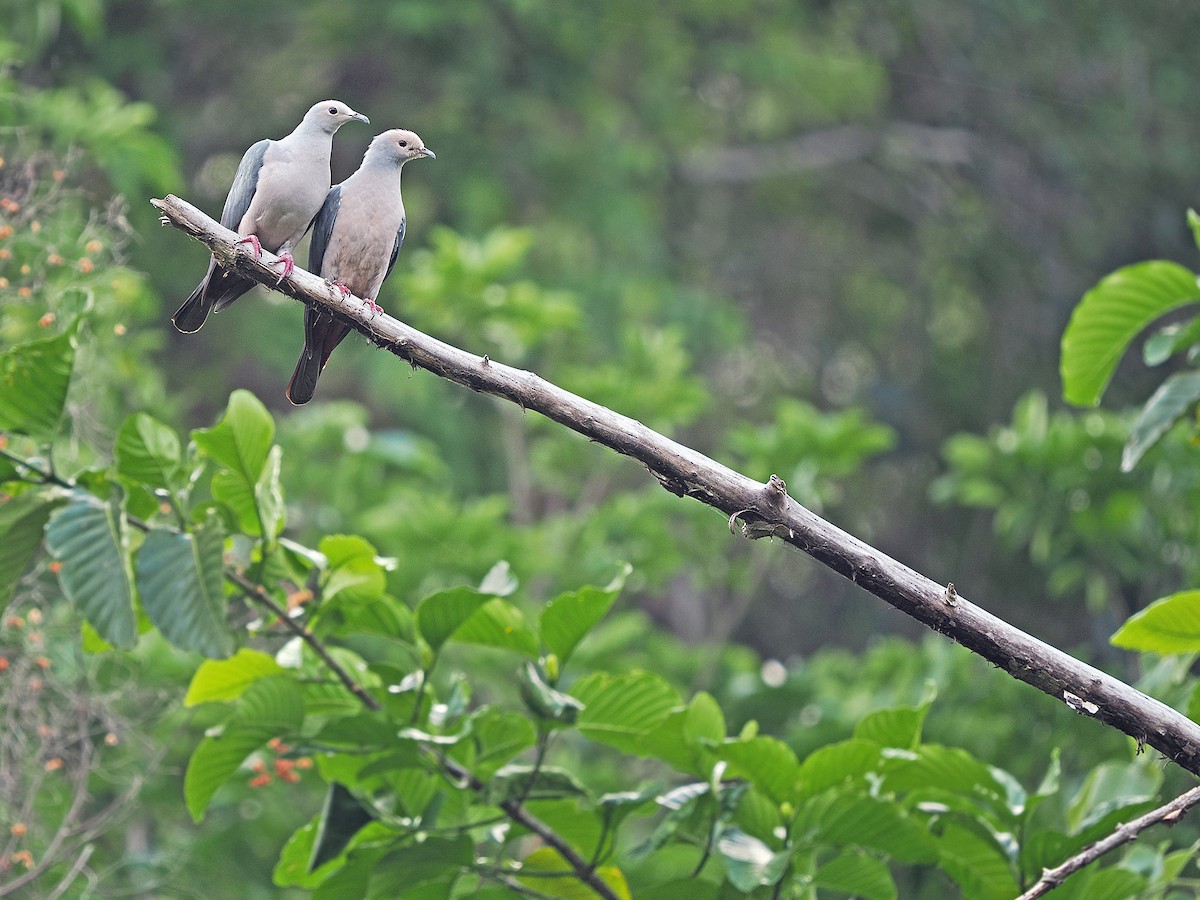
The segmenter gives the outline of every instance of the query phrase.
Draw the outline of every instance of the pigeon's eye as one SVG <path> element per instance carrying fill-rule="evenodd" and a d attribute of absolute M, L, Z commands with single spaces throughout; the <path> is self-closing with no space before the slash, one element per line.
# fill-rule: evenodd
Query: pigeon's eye
<path fill-rule="evenodd" d="M 399 146 L 402 147 L 407 147 L 409 143 L 405 140 L 401 140 L 400 142 L 399 140 Z"/>
<path fill-rule="evenodd" d="M 334 115 L 336 115 L 338 111 L 336 107 L 331 106 L 328 110 L 329 114 Z"/>

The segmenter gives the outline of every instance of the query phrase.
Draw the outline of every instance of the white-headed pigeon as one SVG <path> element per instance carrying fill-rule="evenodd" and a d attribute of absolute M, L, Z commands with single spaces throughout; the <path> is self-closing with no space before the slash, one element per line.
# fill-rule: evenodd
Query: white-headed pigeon
<path fill-rule="evenodd" d="M 219 222 L 243 237 L 239 243 L 249 243 L 257 256 L 263 248 L 278 255 L 284 266 L 280 280 L 294 269 L 291 251 L 307 231 L 326 196 L 331 183 L 330 160 L 333 134 L 347 121 L 356 120 L 369 123 L 369 119 L 338 100 L 326 100 L 313 105 L 293 132 L 279 140 L 262 139 L 247 150 L 239 164 Z M 214 257 L 204 278 L 171 319 L 177 329 L 185 333 L 195 332 L 202 326 L 210 310 L 222 311 L 254 286 L 255 282 L 218 266 Z"/>
<path fill-rule="evenodd" d="M 382 311 L 375 302 L 381 285 L 392 271 L 405 236 L 405 211 L 399 187 L 402 165 L 415 158 L 437 158 L 413 132 L 396 128 L 377 135 L 372 141 L 358 170 L 329 192 L 314 222 L 308 268 L 342 290 L 363 298 L 376 312 Z M 318 378 L 334 349 L 351 330 L 322 308 L 310 306 L 305 311 L 305 345 L 287 390 L 287 398 L 296 406 L 311 400 Z"/>

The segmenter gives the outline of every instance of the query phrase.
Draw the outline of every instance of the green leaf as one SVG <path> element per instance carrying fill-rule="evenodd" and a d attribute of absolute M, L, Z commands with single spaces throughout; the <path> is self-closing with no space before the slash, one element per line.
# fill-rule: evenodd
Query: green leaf
<path fill-rule="evenodd" d="M 1065 400 L 1076 405 L 1092 406 L 1097 404 L 1128 345 L 1146 326 L 1163 314 L 1200 299 L 1195 275 L 1184 267 L 1168 261 L 1151 261 L 1125 267 L 1109 275 L 1086 293 L 1075 309 L 1063 337 L 1060 367 Z"/>
<path fill-rule="evenodd" d="M 9 498 L 0 504 L 0 611 L 7 605 L 42 540 L 45 527 L 53 510 L 67 499 L 59 490 L 30 490 Z"/>
<path fill-rule="evenodd" d="M 616 676 L 596 672 L 580 680 L 572 688 L 570 693 L 585 705 L 578 718 L 578 729 L 588 738 L 614 746 L 627 752 L 643 754 L 640 737 L 658 727 L 681 701 L 677 693 L 667 681 L 657 674 L 641 671 L 634 671 Z"/>
<path fill-rule="evenodd" d="M 552 877 L 539 877 L 535 875 L 517 874 L 517 878 L 521 883 L 543 895 L 568 900 L 595 900 L 597 894 L 584 883 L 574 878 Z M 572 871 L 571 867 L 552 847 L 540 847 L 532 852 L 523 862 L 523 870 L 535 872 L 568 873 Z M 598 866 L 594 873 L 622 900 L 629 900 L 632 895 L 623 873 L 616 866 Z"/>
<path fill-rule="evenodd" d="M 245 484 L 252 486 L 256 484 L 263 473 L 275 431 L 274 421 L 262 403 L 250 392 L 239 389 L 231 394 L 226 410 L 220 421 L 214 427 L 192 431 L 192 438 L 201 450 L 224 468 L 238 475 Z"/>
<path fill-rule="evenodd" d="M 374 600 L 382 595 L 386 586 L 384 569 L 377 559 L 377 549 L 369 542 L 358 535 L 328 535 L 320 541 L 319 550 L 326 557 L 328 570 L 322 595 L 327 602 L 340 595 L 343 600 L 353 602 Z"/>
<path fill-rule="evenodd" d="M 377 862 L 372 872 L 369 900 L 393 900 L 397 898 L 412 898 L 418 900 L 451 897 L 450 882 L 462 871 L 471 867 L 474 845 L 468 836 L 461 834 L 452 838 L 428 837 L 421 842 L 391 850 Z M 422 891 L 419 886 L 430 884 L 432 892 Z"/>
<path fill-rule="evenodd" d="M 345 786 L 335 781 L 330 786 L 318 823 L 317 832 L 313 842 L 312 856 L 308 868 L 310 872 L 342 854 L 355 834 L 372 820 L 372 815 Z"/>
<path fill-rule="evenodd" d="M 118 474 L 152 490 L 159 488 L 171 490 L 177 486 L 181 464 L 181 449 L 179 437 L 174 430 L 144 412 L 138 412 L 127 417 L 118 431 L 114 448 Z"/>
<path fill-rule="evenodd" d="M 792 828 L 793 835 L 811 831 L 820 842 L 841 846 L 855 846 L 879 851 L 901 862 L 916 863 L 930 863 L 936 859 L 936 851 L 925 827 L 912 819 L 897 805 L 870 796 L 832 791 L 803 805 Z"/>
<path fill-rule="evenodd" d="M 929 708 L 928 703 L 918 707 L 901 707 L 878 710 L 867 715 L 859 722 L 854 731 L 854 738 L 873 742 L 885 747 L 912 749 L 919 745 L 923 723 Z"/>
<path fill-rule="evenodd" d="M 1190 348 L 1200 342 L 1200 317 L 1194 317 L 1184 323 L 1173 323 L 1163 327 L 1147 338 L 1143 348 L 1143 361 L 1148 368 L 1161 365 L 1177 352 Z"/>
<path fill-rule="evenodd" d="M 184 783 L 184 791 L 187 808 L 196 822 L 200 821 L 217 789 L 229 779 L 249 754 L 267 743 L 271 738 L 290 734 L 299 729 L 304 717 L 303 696 L 299 687 L 291 678 L 282 676 L 262 679 L 252 684 L 238 700 L 234 713 L 218 734 L 205 737 L 197 747 L 189 762 Z"/>
<path fill-rule="evenodd" d="M 775 852 L 763 842 L 734 827 L 728 827 L 723 830 L 715 848 L 724 862 L 728 881 L 740 891 L 749 892 L 762 885 L 772 885 L 778 882 L 784 873 L 791 858 L 792 850 Z"/>
<path fill-rule="evenodd" d="M 1012 873 L 1009 861 L 998 846 L 964 827 L 952 822 L 945 822 L 939 834 L 934 838 L 941 867 L 963 890 L 964 896 L 986 900 L 1010 900 L 1021 893 Z"/>
<path fill-rule="evenodd" d="M 775 738 L 767 736 L 757 736 L 749 739 L 730 741 L 716 748 L 719 757 L 730 764 L 725 777 L 744 777 L 774 801 L 780 803 L 792 797 L 800 775 L 800 766 L 794 751 L 787 745 Z"/>
<path fill-rule="evenodd" d="M 801 763 L 799 778 L 799 795 L 809 796 L 860 777 L 879 768 L 881 759 L 881 749 L 874 741 L 850 740 L 819 747 Z"/>
<path fill-rule="evenodd" d="M 1121 469 L 1125 472 L 1131 471 L 1146 451 L 1166 433 L 1179 417 L 1200 398 L 1200 371 L 1175 373 L 1164 381 L 1145 404 L 1139 414 L 1123 451 Z"/>
<path fill-rule="evenodd" d="M 477 751 L 472 769 L 477 776 L 486 781 L 498 769 L 515 756 L 536 742 L 536 729 L 526 716 L 486 707 L 473 717 L 473 736 Z"/>
<path fill-rule="evenodd" d="M 699 878 L 687 877 L 676 879 L 645 888 L 640 888 L 638 895 L 639 900 L 717 900 L 720 890 L 720 885 Z"/>
<path fill-rule="evenodd" d="M 454 633 L 454 640 L 465 643 L 496 647 L 513 650 L 535 659 L 538 654 L 537 638 L 527 624 L 523 613 L 511 603 L 499 598 L 492 598 L 467 619 Z"/>
<path fill-rule="evenodd" d="M 272 540 L 282 532 L 286 521 L 286 512 L 281 481 L 282 448 L 275 444 L 270 450 L 261 476 L 254 486 L 254 499 L 262 525 L 266 532 L 265 537 Z"/>
<path fill-rule="evenodd" d="M 1189 208 L 1187 215 L 1187 222 L 1189 227 L 1192 232 L 1194 241 L 1199 249 L 1200 247 L 1200 216 L 1193 209 Z"/>
<path fill-rule="evenodd" d="M 897 896 L 897 889 L 887 864 L 876 857 L 848 851 L 823 864 L 813 876 L 813 882 L 816 886 L 843 892 L 869 900 L 894 900 Z"/>
<path fill-rule="evenodd" d="M 1109 816 L 1154 801 L 1162 781 L 1162 771 L 1152 771 L 1135 762 L 1110 762 L 1102 763 L 1090 770 L 1079 790 L 1068 806 L 1067 822 L 1071 832 L 1082 832 Z"/>
<path fill-rule="evenodd" d="M 1101 869 L 1090 868 L 1076 874 L 1066 882 L 1064 896 L 1078 900 L 1132 900 L 1146 896 L 1147 879 L 1144 875 L 1115 864 Z"/>
<path fill-rule="evenodd" d="M 126 536 L 119 510 L 89 495 L 75 493 L 70 504 L 54 511 L 46 531 L 47 548 L 62 565 L 57 575 L 65 594 L 105 640 L 116 647 L 131 648 L 136 640 L 136 622 L 133 609 L 132 582 Z"/>
<path fill-rule="evenodd" d="M 1200 590 L 1190 590 L 1177 593 L 1156 601 L 1129 618 L 1111 638 L 1111 644 L 1131 650 L 1164 654 L 1193 652 L 1200 651 Z"/>
<path fill-rule="evenodd" d="M 492 598 L 469 587 L 457 587 L 435 593 L 422 600 L 417 610 L 417 626 L 422 636 L 436 653 L 461 625 L 467 621 L 480 607 L 489 602 Z"/>
<path fill-rule="evenodd" d="M 581 640 L 608 612 L 618 596 L 631 569 L 626 563 L 616 578 L 604 589 L 588 586 L 574 592 L 563 594 L 551 600 L 542 611 L 539 625 L 542 641 L 548 649 L 559 657 L 561 667 L 565 664 Z"/>
<path fill-rule="evenodd" d="M 546 683 L 537 667 L 531 661 L 526 661 L 519 670 L 519 685 L 522 698 L 529 709 L 541 719 L 563 724 L 572 724 L 577 721 L 579 713 L 583 708 L 583 704 L 574 697 L 557 691 Z"/>
<path fill-rule="evenodd" d="M 0 354 L 0 430 L 20 433 L 48 442 L 56 435 L 65 404 L 74 362 L 76 326 L 74 321 L 63 333 L 52 337 L 20 345 Z"/>
<path fill-rule="evenodd" d="M 556 767 L 542 766 L 535 771 L 530 765 L 507 765 L 498 770 L 488 781 L 482 798 L 487 805 L 497 806 L 509 801 L 527 799 L 531 801 L 560 799 L 566 797 L 588 797 L 589 793 L 584 785 L 568 770 Z"/>
<path fill-rule="evenodd" d="M 223 554 L 224 538 L 218 517 L 210 515 L 204 524 L 196 526 L 192 533 L 177 533 L 155 528 L 148 533 L 136 557 L 137 584 L 145 613 L 168 641 L 183 649 L 196 651 L 213 659 L 230 656 L 234 647 L 233 636 L 226 623 L 226 603 L 223 585 Z"/>
<path fill-rule="evenodd" d="M 193 676 L 184 700 L 184 705 L 189 707 L 208 702 L 226 702 L 237 699 L 258 679 L 285 674 L 286 670 L 267 654 L 246 648 L 241 648 L 229 659 L 203 661 Z"/>
<path fill-rule="evenodd" d="M 690 745 L 706 741 L 717 743 L 726 738 L 726 725 L 723 713 L 717 701 L 709 693 L 701 691 L 696 694 L 688 705 L 683 723 L 682 732 L 684 738 Z"/>

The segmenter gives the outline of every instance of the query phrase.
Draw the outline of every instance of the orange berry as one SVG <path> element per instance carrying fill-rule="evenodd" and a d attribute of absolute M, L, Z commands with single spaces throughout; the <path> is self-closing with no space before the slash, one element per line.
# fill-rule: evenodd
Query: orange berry
<path fill-rule="evenodd" d="M 274 765 L 275 773 L 281 777 L 293 770 L 294 764 L 291 760 L 281 758 L 274 761 Z"/>
<path fill-rule="evenodd" d="M 55 266 L 62 265 L 65 261 L 63 257 L 57 254 L 53 253 L 48 255 L 47 260 L 48 264 Z"/>
<path fill-rule="evenodd" d="M 56 318 L 55 314 L 52 312 L 48 312 L 39 318 L 38 323 L 39 326 L 44 328 L 48 327 L 54 323 Z M 21 290 L 28 290 L 26 287 Z"/>
<path fill-rule="evenodd" d="M 269 774 L 263 773 L 250 780 L 249 785 L 253 788 L 259 788 L 268 784 L 273 780 Z"/>
<path fill-rule="evenodd" d="M 127 329 L 125 325 L 121 323 L 116 323 L 113 328 L 113 331 L 116 336 L 123 336 L 127 333 Z"/>
<path fill-rule="evenodd" d="M 42 227 L 40 221 L 34 220 L 30 225 L 31 231 L 36 234 L 41 232 Z M 19 209 L 19 205 L 17 208 Z"/>
<path fill-rule="evenodd" d="M 50 563 L 48 568 L 52 573 L 56 574 L 62 570 L 63 566 L 62 561 L 55 560 Z"/>
<path fill-rule="evenodd" d="M 52 772 L 57 771 L 63 768 L 64 762 L 60 757 L 54 757 L 46 762 L 44 767 L 46 772 Z"/>
<path fill-rule="evenodd" d="M 56 181 L 62 181 L 65 177 L 65 172 L 60 169 L 56 169 L 52 174 L 53 179 Z"/>
<path fill-rule="evenodd" d="M 11 258 L 11 252 L 6 248 L 0 250 L 0 259 L 6 260 Z"/>
<path fill-rule="evenodd" d="M 27 826 L 23 823 L 18 822 L 18 823 L 13 824 L 10 830 L 12 835 L 15 837 L 21 837 L 25 835 L 28 830 Z"/>
<path fill-rule="evenodd" d="M 29 680 L 28 687 L 31 692 L 39 692 L 43 686 L 43 682 L 41 678 L 34 677 Z"/>
<path fill-rule="evenodd" d="M 26 286 L 22 286 L 17 291 L 19 297 L 25 298 L 29 298 L 32 293 L 30 288 Z"/>
<path fill-rule="evenodd" d="M 14 863 L 19 862 L 23 864 L 27 869 L 33 868 L 33 860 L 32 853 L 28 850 L 22 850 L 12 854 L 12 860 Z"/>
<path fill-rule="evenodd" d="M 11 236 L 14 232 L 14 228 L 10 225 L 0 226 L 0 239 L 5 239 Z"/>
<path fill-rule="evenodd" d="M 30 624 L 39 625 L 43 622 L 43 614 L 41 610 L 37 608 L 31 608 L 27 615 L 27 618 Z"/>
<path fill-rule="evenodd" d="M 118 744 L 119 740 L 118 736 L 113 732 L 109 732 L 105 735 L 104 742 L 107 746 L 115 746 Z"/>
<path fill-rule="evenodd" d="M 258 773 L 262 773 L 266 771 L 266 763 L 261 759 L 255 759 L 251 767 L 253 772 Z"/>
<path fill-rule="evenodd" d="M 0 657 L 0 673 L 4 672 L 9 668 L 10 664 L 9 660 L 5 657 Z"/>
<path fill-rule="evenodd" d="M 23 628 L 26 624 L 24 618 L 17 616 L 10 616 L 5 621 L 6 626 L 16 628 Z"/>
<path fill-rule="evenodd" d="M 279 774 L 280 779 L 289 783 L 298 783 L 301 779 L 298 773 L 290 769 Z"/>
<path fill-rule="evenodd" d="M 9 285 L 9 279 L 2 277 L 0 277 L 0 288 L 7 288 Z M 1 254 L 5 251 L 0 251 Z"/>
<path fill-rule="evenodd" d="M 93 254 L 98 253 L 104 248 L 100 241 L 94 239 L 85 244 L 85 250 L 89 253 Z"/>
<path fill-rule="evenodd" d="M 288 594 L 287 599 L 287 609 L 294 609 L 313 599 L 313 591 L 306 589 L 300 589 Z"/>
<path fill-rule="evenodd" d="M 307 757 L 300 757 L 295 762 L 298 769 L 308 769 L 312 768 L 313 763 L 311 758 Z"/>
<path fill-rule="evenodd" d="M 44 656 L 38 656 L 35 660 L 35 665 L 39 668 L 45 670 L 50 668 L 52 664 L 50 659 Z"/>
<path fill-rule="evenodd" d="M 78 264 L 77 264 L 80 271 L 85 274 L 92 272 L 94 268 L 94 262 L 88 257 L 79 258 Z"/>

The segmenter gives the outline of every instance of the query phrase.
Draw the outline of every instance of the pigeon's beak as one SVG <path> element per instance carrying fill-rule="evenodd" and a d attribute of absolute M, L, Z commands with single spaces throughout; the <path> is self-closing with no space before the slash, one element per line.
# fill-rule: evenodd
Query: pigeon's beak
<path fill-rule="evenodd" d="M 365 115 L 357 112 L 351 117 L 362 122 L 366 124 L 370 124 L 370 119 Z"/>
<path fill-rule="evenodd" d="M 436 154 L 430 149 L 424 146 L 419 152 L 424 156 L 434 159 L 436 159 Z"/>

